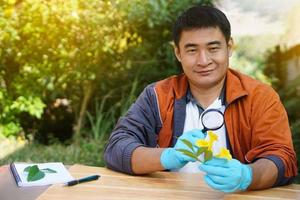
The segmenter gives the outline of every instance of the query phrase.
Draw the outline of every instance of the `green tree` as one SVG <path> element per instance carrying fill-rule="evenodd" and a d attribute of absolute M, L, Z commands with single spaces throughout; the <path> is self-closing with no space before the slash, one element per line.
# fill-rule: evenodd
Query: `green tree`
<path fill-rule="evenodd" d="M 90 99 L 95 89 L 95 83 L 100 81 L 104 78 L 109 78 L 114 72 L 114 70 L 121 70 L 122 66 L 115 66 L 114 64 L 129 47 L 137 45 L 140 41 L 140 37 L 131 30 L 131 26 L 126 19 L 126 13 L 119 10 L 120 1 L 95 1 L 91 0 L 79 1 L 41 1 L 27 0 L 20 3 L 12 1 L 5 1 L 2 6 L 3 11 L 1 27 L 1 79 L 6 93 L 10 97 L 12 102 L 16 101 L 21 95 L 26 97 L 36 96 L 46 103 L 53 101 L 57 97 L 67 95 L 68 98 L 72 100 L 74 109 L 78 112 L 77 130 L 80 130 L 86 109 Z"/>
<path fill-rule="evenodd" d="M 146 1 L 138 0 L 104 0 L 100 1 L 88 0 L 71 0 L 67 1 L 51 0 L 44 1 L 28 0 L 2 0 L 0 4 L 0 72 L 1 96 L 6 100 L 1 102 L 2 110 L 8 106 L 7 114 L 1 115 L 0 124 L 20 121 L 20 114 L 25 112 L 35 117 L 43 117 L 42 113 L 45 106 L 49 107 L 57 98 L 65 98 L 69 100 L 76 119 L 76 138 L 80 138 L 80 132 L 84 124 L 87 109 L 93 110 L 91 103 L 95 99 L 103 99 L 111 90 L 115 91 L 104 108 L 104 112 L 124 94 L 120 90 L 129 91 L 136 74 L 139 74 L 140 89 L 146 84 L 170 74 L 178 72 L 172 50 L 170 29 L 174 20 L 180 12 L 195 3 L 212 4 L 207 0 L 150 0 Z M 34 106 L 35 114 L 28 110 L 20 109 L 21 105 L 16 103 L 20 98 L 27 101 Z M 18 112 L 12 109 L 11 105 L 17 105 Z M 18 129 L 13 132 L 18 132 L 22 127 L 17 124 Z"/>
<path fill-rule="evenodd" d="M 280 46 L 277 45 L 273 51 L 269 51 L 269 55 L 267 57 L 266 62 L 266 66 L 264 70 L 264 73 L 270 78 L 272 82 L 272 86 L 276 89 L 281 89 L 285 88 L 287 80 L 287 69 L 283 62 L 283 53 L 280 47 Z"/>
<path fill-rule="evenodd" d="M 287 112 L 292 133 L 294 147 L 296 151 L 298 162 L 300 159 L 300 115 L 299 111 L 300 97 L 300 87 L 299 89 L 300 81 L 300 76 L 291 81 L 287 81 L 287 65 L 286 67 L 287 59 L 286 54 L 292 52 L 281 50 L 279 46 L 276 46 L 273 51 L 270 51 L 266 59 L 266 67 L 264 71 L 267 76 L 269 76 L 272 81 L 272 85 L 277 92 L 278 92 Z M 300 178 L 299 175 L 296 179 L 296 182 L 300 183 Z M 298 169 L 298 173 L 300 172 Z"/>

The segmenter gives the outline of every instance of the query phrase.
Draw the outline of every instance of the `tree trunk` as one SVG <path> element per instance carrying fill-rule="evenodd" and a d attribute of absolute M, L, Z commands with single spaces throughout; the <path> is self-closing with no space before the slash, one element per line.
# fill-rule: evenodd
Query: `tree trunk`
<path fill-rule="evenodd" d="M 77 122 L 75 126 L 75 131 L 74 140 L 76 144 L 79 144 L 79 142 L 81 134 L 81 129 L 84 123 L 86 110 L 87 110 L 87 107 L 92 96 L 94 90 L 93 83 L 92 81 L 91 81 L 87 83 L 87 86 L 85 90 L 84 88 L 84 94 L 83 99 L 81 104 L 79 116 Z"/>

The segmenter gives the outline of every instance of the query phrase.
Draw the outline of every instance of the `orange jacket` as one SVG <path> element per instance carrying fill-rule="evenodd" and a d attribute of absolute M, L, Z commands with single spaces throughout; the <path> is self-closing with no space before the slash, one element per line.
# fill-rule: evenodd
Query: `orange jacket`
<path fill-rule="evenodd" d="M 279 178 L 285 178 L 280 176 L 292 177 L 297 175 L 297 166 L 296 155 L 293 146 L 287 115 L 278 95 L 272 88 L 258 81 L 231 69 L 227 71 L 226 84 L 226 100 L 227 104 L 225 112 L 225 123 L 233 157 L 244 163 L 250 163 L 259 158 L 267 158 L 274 161 L 279 171 Z M 174 122 L 174 105 L 175 99 L 180 99 L 185 96 L 188 86 L 187 77 L 183 74 L 178 76 L 173 76 L 167 79 L 160 81 L 155 84 L 155 89 L 158 100 L 158 104 L 162 126 L 159 133 L 158 140 L 159 147 L 169 147 L 172 142 Z"/>

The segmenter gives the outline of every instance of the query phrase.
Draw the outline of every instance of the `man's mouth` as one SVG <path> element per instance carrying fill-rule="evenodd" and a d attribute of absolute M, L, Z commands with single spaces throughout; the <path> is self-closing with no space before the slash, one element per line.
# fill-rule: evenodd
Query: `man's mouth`
<path fill-rule="evenodd" d="M 215 70 L 211 69 L 208 69 L 210 70 L 205 70 L 193 71 L 196 73 L 203 76 L 206 76 L 210 74 Z"/>

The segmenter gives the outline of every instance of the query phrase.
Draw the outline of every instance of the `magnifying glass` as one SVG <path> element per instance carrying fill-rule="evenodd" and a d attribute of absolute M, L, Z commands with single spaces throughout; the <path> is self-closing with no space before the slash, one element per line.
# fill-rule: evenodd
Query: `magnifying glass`
<path fill-rule="evenodd" d="M 204 133 L 209 130 L 217 130 L 223 126 L 224 122 L 224 116 L 222 112 L 220 110 L 216 109 L 208 109 L 204 111 L 201 117 L 201 122 L 203 126 L 202 132 Z"/>

